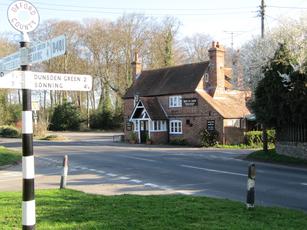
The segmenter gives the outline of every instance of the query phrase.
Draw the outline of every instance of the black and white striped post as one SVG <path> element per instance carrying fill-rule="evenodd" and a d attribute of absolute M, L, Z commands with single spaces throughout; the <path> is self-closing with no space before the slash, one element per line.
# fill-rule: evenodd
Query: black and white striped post
<path fill-rule="evenodd" d="M 69 156 L 65 155 L 63 161 L 63 169 L 61 179 L 60 185 L 60 189 L 62 189 L 66 188 L 67 181 L 68 167 L 68 157 Z"/>
<path fill-rule="evenodd" d="M 247 196 L 246 205 L 247 209 L 251 209 L 254 208 L 255 198 L 255 183 L 256 171 L 256 167 L 254 163 L 253 163 L 249 165 L 248 170 L 247 190 Z"/>
<path fill-rule="evenodd" d="M 33 130 L 32 113 L 31 90 L 27 89 L 22 89 L 22 109 L 23 107 L 22 116 L 22 161 L 23 183 L 23 189 L 22 212 L 22 222 L 23 230 L 31 230 L 35 229 L 36 220 L 35 207 L 34 181 L 35 174 L 34 169 L 33 141 Z M 27 33 L 22 33 L 22 39 L 20 43 L 20 48 L 29 47 L 30 42 Z M 21 67 L 21 71 L 26 71 L 30 70 L 30 66 L 28 64 L 24 65 L 22 63 Z"/>

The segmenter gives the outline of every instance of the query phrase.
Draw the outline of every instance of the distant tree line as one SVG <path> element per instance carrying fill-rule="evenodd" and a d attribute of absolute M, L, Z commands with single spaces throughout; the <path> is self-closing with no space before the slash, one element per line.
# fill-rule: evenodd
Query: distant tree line
<path fill-rule="evenodd" d="M 50 20 L 43 22 L 37 30 L 30 35 L 32 44 L 65 34 L 67 38 L 68 50 L 65 55 L 32 66 L 32 71 L 84 74 L 93 75 L 94 81 L 92 92 L 41 91 L 33 92 L 33 100 L 39 100 L 41 107 L 39 114 L 40 119 L 46 120 L 52 128 L 55 123 L 53 116 L 57 107 L 64 106 L 71 106 L 76 108 L 74 113 L 78 113 L 77 119 L 82 128 L 91 128 L 106 129 L 120 127 L 122 120 L 123 103 L 122 98 L 127 89 L 132 83 L 131 63 L 135 52 L 138 52 L 144 69 L 159 68 L 174 65 L 208 60 L 208 50 L 213 39 L 209 34 L 194 34 L 183 38 L 179 37 L 180 22 L 176 18 L 167 17 L 162 20 L 144 15 L 134 14 L 120 16 L 116 21 L 110 21 L 99 19 L 90 19 L 82 21 L 64 21 Z M 233 67 L 234 72 L 232 80 L 236 88 L 255 90 L 259 81 L 265 77 L 264 67 L 273 56 L 280 42 L 288 44 L 289 51 L 295 58 L 298 63 L 302 63 L 306 56 L 307 44 L 304 36 L 307 26 L 305 18 L 298 20 L 291 21 L 283 19 L 280 25 L 266 35 L 265 40 L 257 37 L 245 43 L 236 51 L 227 48 L 226 62 L 229 67 Z M 16 124 L 20 118 L 21 94 L 20 90 L 0 90 L 0 124 Z M 18 46 L 11 35 L 0 35 L 0 57 L 5 56 L 17 50 Z"/>

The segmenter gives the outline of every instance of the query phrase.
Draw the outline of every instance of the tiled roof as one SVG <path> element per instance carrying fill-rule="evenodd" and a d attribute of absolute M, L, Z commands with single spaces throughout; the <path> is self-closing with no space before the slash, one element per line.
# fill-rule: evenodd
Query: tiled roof
<path fill-rule="evenodd" d="M 216 97 L 214 98 L 209 95 L 206 91 L 200 90 L 195 91 L 215 109 L 222 117 L 227 118 L 239 118 L 244 117 L 247 115 L 251 114 L 246 105 L 244 92 L 240 91 L 233 91 L 232 89 L 231 93 L 224 92 L 226 93 L 221 97 Z"/>
<path fill-rule="evenodd" d="M 135 94 L 145 97 L 151 96 L 168 95 L 175 94 L 190 93 L 194 92 L 205 71 L 207 70 L 209 62 L 199 62 L 201 63 L 196 63 L 177 66 L 158 69 L 152 70 L 142 71 L 140 75 L 132 86 L 128 90 L 124 97 L 125 98 L 133 98 Z"/>
<path fill-rule="evenodd" d="M 155 97 L 145 97 L 147 98 L 142 97 L 140 99 L 143 104 L 145 108 L 148 113 L 149 117 L 153 120 L 167 120 L 167 119 L 166 115 L 161 106 L 157 98 Z"/>

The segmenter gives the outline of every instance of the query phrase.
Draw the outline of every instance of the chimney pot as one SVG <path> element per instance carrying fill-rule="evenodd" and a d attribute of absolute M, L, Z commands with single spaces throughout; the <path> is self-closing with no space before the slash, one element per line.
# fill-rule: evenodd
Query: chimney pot
<path fill-rule="evenodd" d="M 134 54 L 134 59 L 132 63 L 131 62 L 132 72 L 132 78 L 134 82 L 140 74 L 142 70 L 142 66 L 140 61 L 139 60 L 139 56 L 137 51 L 135 51 Z"/>

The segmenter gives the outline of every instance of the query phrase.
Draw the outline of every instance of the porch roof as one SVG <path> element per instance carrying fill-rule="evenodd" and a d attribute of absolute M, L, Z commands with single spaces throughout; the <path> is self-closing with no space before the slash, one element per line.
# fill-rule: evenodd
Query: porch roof
<path fill-rule="evenodd" d="M 158 100 L 156 97 L 141 97 L 139 102 L 141 102 L 148 115 L 151 120 L 167 120 L 167 117 Z M 134 112 L 135 114 L 136 109 L 134 109 L 130 117 L 134 117 Z M 136 107 L 138 104 L 137 102 Z"/>

